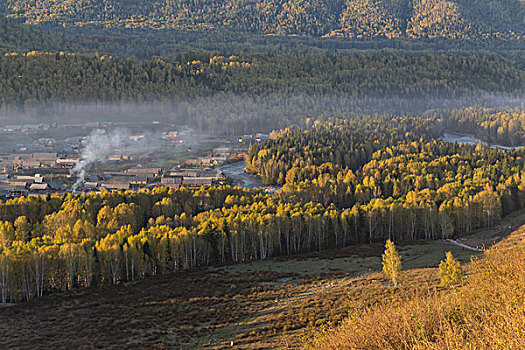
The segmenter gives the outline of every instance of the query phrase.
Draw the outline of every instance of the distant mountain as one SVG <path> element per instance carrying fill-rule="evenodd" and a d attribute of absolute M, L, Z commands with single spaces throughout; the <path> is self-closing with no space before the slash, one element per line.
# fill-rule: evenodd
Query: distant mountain
<path fill-rule="evenodd" d="M 480 38 L 501 38 L 520 39 L 525 36 L 525 0 L 307 0 L 69 0 L 65 2 L 61 0 L 4 0 L 8 16 L 21 19 L 28 23 L 48 22 L 68 26 L 80 26 L 93 25 L 107 27 L 116 27 L 172 29 L 225 29 L 249 33 L 283 35 L 338 36 L 360 38 L 448 38 L 457 39 Z"/>

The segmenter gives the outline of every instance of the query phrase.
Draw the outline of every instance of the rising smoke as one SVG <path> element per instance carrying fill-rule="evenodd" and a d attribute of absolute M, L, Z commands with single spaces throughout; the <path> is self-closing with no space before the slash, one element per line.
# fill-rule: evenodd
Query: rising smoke
<path fill-rule="evenodd" d="M 76 175 L 77 179 L 75 183 L 72 187 L 72 191 L 75 192 L 85 179 L 86 172 L 94 163 L 105 160 L 112 154 L 120 152 L 124 148 L 125 144 L 129 137 L 129 132 L 123 129 L 109 130 L 104 130 L 98 129 L 91 133 L 86 140 L 86 144 L 82 150 L 81 159 L 73 169 L 73 171 Z"/>

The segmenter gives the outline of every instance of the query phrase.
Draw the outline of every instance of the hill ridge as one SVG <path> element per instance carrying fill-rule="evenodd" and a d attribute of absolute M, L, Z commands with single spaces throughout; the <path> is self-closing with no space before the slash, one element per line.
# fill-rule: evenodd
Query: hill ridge
<path fill-rule="evenodd" d="M 413 38 L 484 39 L 495 38 L 522 39 L 525 33 L 525 3 L 521 0 L 338 0 L 226 0 L 163 0 L 70 0 L 67 5 L 57 0 L 7 0 L 4 6 L 8 17 L 21 19 L 28 23 L 50 23 L 67 26 L 82 26 L 91 25 L 107 27 L 170 29 L 225 29 L 249 33 L 281 35 L 338 36 L 354 38 Z"/>

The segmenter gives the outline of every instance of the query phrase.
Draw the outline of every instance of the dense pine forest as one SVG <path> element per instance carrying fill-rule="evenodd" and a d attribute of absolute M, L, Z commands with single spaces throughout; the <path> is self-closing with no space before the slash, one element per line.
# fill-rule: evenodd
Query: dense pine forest
<path fill-rule="evenodd" d="M 502 37 L 509 39 L 521 39 L 524 34 L 525 6 L 520 0 L 474 1 L 456 0 L 452 1 L 438 0 L 424 1 L 376 0 L 372 1 L 356 0 L 345 0 L 329 1 L 325 0 L 305 1 L 292 0 L 284 1 L 267 0 L 263 1 L 223 1 L 211 0 L 199 1 L 177 0 L 161 1 L 157 0 L 139 1 L 96 0 L 63 2 L 54 0 L 7 0 L 4 6 L 10 17 L 19 18 L 29 23 L 52 23 L 67 26 L 87 26 L 92 25 L 110 27 L 199 30 L 214 29 L 225 29 L 248 33 L 287 35 L 338 36 L 357 38 L 421 38 L 482 39 Z"/>
<path fill-rule="evenodd" d="M 126 106 L 148 104 L 161 113 L 169 116 L 173 122 L 184 123 L 201 130 L 224 134 L 278 129 L 293 125 L 305 126 L 306 118 L 345 117 L 354 113 L 420 113 L 431 108 L 447 108 L 491 100 L 497 105 L 523 94 L 525 85 L 525 64 L 522 57 L 506 58 L 493 54 L 468 54 L 440 55 L 436 54 L 380 51 L 356 52 L 344 55 L 330 54 L 256 54 L 222 55 L 214 52 L 193 51 L 180 53 L 171 57 L 156 57 L 146 60 L 91 54 L 49 53 L 6 54 L 0 58 L 0 114 L 4 117 L 23 115 L 37 121 L 56 115 L 67 115 L 91 102 L 94 111 L 107 104 Z"/>
<path fill-rule="evenodd" d="M 505 146 L 519 146 L 524 144 L 525 130 L 525 116 L 522 110 L 517 109 L 513 111 L 496 111 L 485 108 L 472 107 L 467 109 L 452 110 L 446 113 L 445 121 L 445 127 L 451 130 L 457 130 L 461 132 L 476 134 L 482 139 L 488 142 Z"/>
<path fill-rule="evenodd" d="M 479 113 L 475 110 L 464 110 L 445 115 L 438 114 L 426 117 L 362 116 L 328 122 L 312 122 L 307 129 L 292 128 L 273 133 L 271 139 L 251 149 L 247 161 L 251 170 L 261 173 L 265 182 L 284 184 L 273 197 L 255 190 L 226 187 L 196 190 L 160 188 L 135 192 L 112 192 L 56 195 L 13 199 L 0 203 L 0 293 L 3 302 L 30 299 L 50 292 L 137 280 L 148 276 L 201 266 L 248 261 L 392 239 L 406 241 L 448 238 L 497 223 L 502 216 L 525 207 L 525 149 L 499 150 L 480 143 L 477 147 L 447 143 L 435 138 L 447 123 L 468 115 L 472 123 L 483 124 L 486 119 L 493 119 L 495 124 L 505 125 L 505 115 L 516 114 L 524 115 L 522 111 Z"/>
<path fill-rule="evenodd" d="M 395 53 L 383 52 L 357 52 L 349 55 L 311 54 L 280 55 L 262 54 L 245 54 L 241 56 L 225 56 L 210 52 L 183 52 L 173 57 L 156 57 L 149 60 L 136 60 L 120 57 L 63 53 L 50 54 L 37 52 L 31 52 L 26 54 L 8 54 L 0 58 L 2 99 L 5 104 L 22 104 L 29 98 L 43 103 L 48 100 L 66 102 L 80 100 L 139 102 L 173 97 L 202 96 L 223 92 L 256 96 L 275 93 L 284 94 L 344 94 L 348 96 L 368 96 L 385 97 L 395 95 L 413 97 L 467 96 L 484 92 L 522 94 L 525 84 L 525 62 L 521 59 L 507 59 L 492 54 L 448 55 Z"/>
<path fill-rule="evenodd" d="M 490 144 L 513 146 L 520 146 L 524 144 L 523 136 L 525 131 L 523 125 L 524 112 L 522 108 L 510 109 L 492 109 L 477 107 L 430 112 L 417 118 L 409 117 L 357 117 L 347 120 L 344 128 L 338 127 L 334 132 L 332 123 L 313 132 L 295 128 L 274 132 L 272 139 L 261 145 L 256 145 L 251 148 L 248 157 L 248 170 L 260 174 L 264 183 L 272 185 L 284 185 L 288 180 L 288 172 L 294 167 L 294 178 L 304 179 L 308 171 L 306 166 L 321 166 L 328 163 L 352 170 L 357 169 L 368 163 L 375 152 L 382 149 L 385 143 L 393 145 L 404 140 L 417 140 L 419 135 L 426 135 L 431 138 L 439 138 L 445 130 L 473 134 L 485 141 L 480 143 L 477 148 L 486 148 Z M 410 125 L 410 132 L 407 132 L 406 124 Z M 309 125 L 318 125 L 310 120 Z M 384 142 L 377 142 L 380 138 Z M 393 151 L 389 150 L 391 156 Z"/>

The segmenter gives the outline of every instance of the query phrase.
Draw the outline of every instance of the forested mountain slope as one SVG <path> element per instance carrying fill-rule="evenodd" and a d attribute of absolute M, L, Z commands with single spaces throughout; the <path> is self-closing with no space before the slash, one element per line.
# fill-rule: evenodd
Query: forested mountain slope
<path fill-rule="evenodd" d="M 17 22 L 0 16 L 0 50 L 5 52 L 14 51 L 34 49 L 40 49 L 44 48 L 48 49 L 56 47 L 58 46 L 50 44 L 50 42 L 58 43 L 58 37 L 53 40 L 47 40 L 49 39 L 48 35 L 44 35 L 40 30 L 32 26 L 27 26 Z"/>
<path fill-rule="evenodd" d="M 406 97 L 438 97 L 443 95 L 458 96 L 484 92 L 524 93 L 525 80 L 525 63 L 523 59 L 511 60 L 492 55 L 449 56 L 428 54 L 407 55 L 384 52 L 360 53 L 339 56 L 327 54 L 317 55 L 309 54 L 299 55 L 249 54 L 225 57 L 208 52 L 185 52 L 173 58 L 154 58 L 146 61 L 106 56 L 66 54 L 51 54 L 32 52 L 24 55 L 10 54 L 0 58 L 0 65 L 2 69 L 0 91 L 6 103 L 23 102 L 30 97 L 42 102 L 49 100 L 66 101 L 80 99 L 95 99 L 105 101 L 133 99 L 140 103 L 141 99 L 212 94 L 217 92 L 248 93 L 252 95 L 283 94 L 333 94 L 342 93 L 352 96 L 396 96 L 401 93 Z"/>
<path fill-rule="evenodd" d="M 333 116 L 347 117 L 357 112 L 376 113 L 387 111 L 406 113 L 414 113 L 436 108 L 451 107 L 488 99 L 500 101 L 502 97 L 518 100 L 525 91 L 525 63 L 523 59 L 509 59 L 490 54 L 462 55 L 408 54 L 379 51 L 375 52 L 358 52 L 346 55 L 318 54 L 245 54 L 237 56 L 221 55 L 209 52 L 185 52 L 173 57 L 144 60 L 91 54 L 42 53 L 10 54 L 0 57 L 0 119 L 22 114 L 32 118 L 47 118 L 57 115 L 70 115 L 75 107 L 85 102 L 120 106 L 143 104 L 155 104 L 159 109 L 172 112 L 179 120 L 201 130 L 212 130 L 216 133 L 247 132 L 279 128 L 302 123 L 306 117 Z"/>
<path fill-rule="evenodd" d="M 398 37 L 419 38 L 452 38 L 457 39 L 498 37 L 521 38 L 525 31 L 525 3 L 521 0 L 344 0 L 197 0 L 71 0 L 66 2 L 59 0 L 6 0 L 5 8 L 9 16 L 24 19 L 29 23 L 49 22 L 69 26 L 83 26 L 93 24 L 108 27 L 196 29 L 223 28 L 243 32 L 263 34 L 362 37 L 394 38 Z"/>

